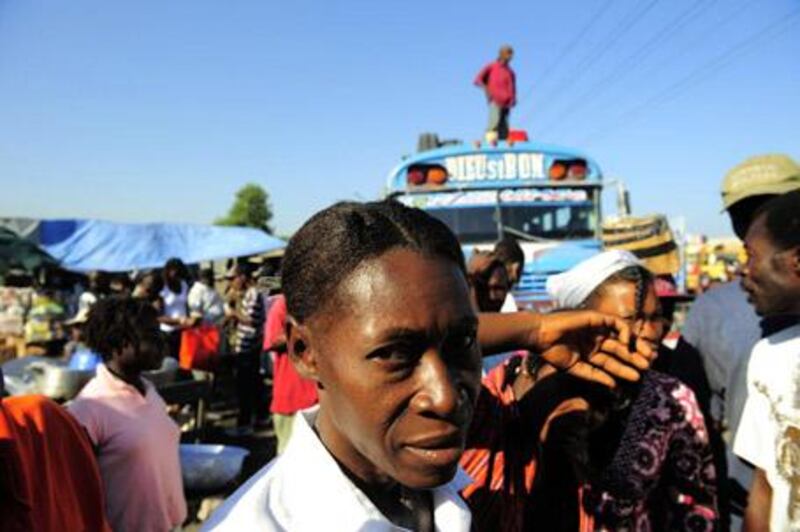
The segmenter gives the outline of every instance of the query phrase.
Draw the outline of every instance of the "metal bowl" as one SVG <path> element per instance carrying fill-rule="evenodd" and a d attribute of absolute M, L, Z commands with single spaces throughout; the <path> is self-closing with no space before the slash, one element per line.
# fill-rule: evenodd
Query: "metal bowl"
<path fill-rule="evenodd" d="M 40 393 L 35 373 L 29 370 L 29 365 L 48 364 L 51 360 L 42 356 L 26 356 L 10 360 L 3 364 L 2 369 L 4 378 L 5 390 L 10 396 L 36 394 Z"/>
<path fill-rule="evenodd" d="M 169 357 L 165 357 L 160 368 L 156 370 L 143 372 L 142 375 L 152 383 L 157 388 L 171 383 L 175 380 L 179 366 L 178 362 L 174 359 Z"/>
<path fill-rule="evenodd" d="M 21 377 L 9 375 L 3 375 L 3 381 L 4 391 L 6 395 L 13 396 L 35 394 L 36 392 L 34 382 L 27 381 Z"/>
<path fill-rule="evenodd" d="M 184 488 L 188 491 L 216 492 L 225 490 L 237 479 L 241 471 L 244 459 L 249 455 L 249 451 L 240 447 L 224 445 L 200 444 L 180 444 L 180 458 Z"/>
<path fill-rule="evenodd" d="M 34 376 L 37 392 L 53 399 L 66 401 L 74 398 L 95 374 L 95 370 L 77 370 L 68 368 L 64 362 L 55 363 L 42 361 L 33 363 L 26 367 L 26 371 Z"/>
<path fill-rule="evenodd" d="M 66 362 L 62 360 L 36 356 L 30 356 L 16 359 L 3 364 L 3 371 L 6 388 L 10 395 L 41 394 L 56 400 L 69 400 L 76 396 L 83 387 L 94 375 L 94 370 L 74 370 L 68 368 Z"/>

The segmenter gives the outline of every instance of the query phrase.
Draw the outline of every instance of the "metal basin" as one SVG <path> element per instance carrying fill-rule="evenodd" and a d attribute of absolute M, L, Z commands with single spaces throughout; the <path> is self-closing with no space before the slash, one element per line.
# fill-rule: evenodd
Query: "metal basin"
<path fill-rule="evenodd" d="M 70 368 L 67 361 L 38 356 L 31 356 L 15 359 L 7 362 L 2 366 L 6 391 L 11 395 L 41 394 L 56 400 L 66 401 L 75 397 L 83 387 L 95 374 L 94 369 L 78 369 Z M 143 376 L 152 382 L 157 387 L 174 382 L 178 369 L 178 363 L 173 359 L 166 357 L 158 370 L 143 372 Z"/>
<path fill-rule="evenodd" d="M 179 365 L 175 359 L 169 357 L 165 357 L 160 368 L 156 370 L 143 372 L 142 376 L 149 380 L 156 388 L 171 383 L 175 380 Z"/>
<path fill-rule="evenodd" d="M 249 455 L 249 451 L 240 447 L 223 445 L 201 444 L 180 444 L 180 458 L 184 488 L 188 491 L 215 492 L 223 491 L 237 479 L 241 471 L 244 459 Z"/>
<path fill-rule="evenodd" d="M 32 363 L 38 361 L 45 360 L 45 357 L 35 356 L 29 356 L 13 359 L 8 361 L 2 365 L 2 369 L 5 389 L 6 393 L 13 396 L 18 395 L 24 395 L 37 393 L 35 381 L 33 375 L 26 372 L 26 368 Z"/>
<path fill-rule="evenodd" d="M 45 357 L 31 356 L 16 359 L 8 362 L 3 365 L 4 380 L 7 392 L 11 395 L 42 394 L 53 399 L 65 401 L 74 398 L 83 387 L 94 375 L 94 371 L 69 369 L 65 361 Z"/>
<path fill-rule="evenodd" d="M 34 377 L 36 392 L 53 399 L 66 401 L 74 398 L 95 374 L 94 370 L 81 370 L 71 369 L 62 361 L 38 361 L 27 366 L 26 371 Z"/>

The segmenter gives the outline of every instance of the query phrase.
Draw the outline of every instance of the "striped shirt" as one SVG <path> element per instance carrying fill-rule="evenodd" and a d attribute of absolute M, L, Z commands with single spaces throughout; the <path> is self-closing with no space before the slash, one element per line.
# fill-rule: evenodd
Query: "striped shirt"
<path fill-rule="evenodd" d="M 250 352 L 256 350 L 260 351 L 263 343 L 265 312 L 264 300 L 260 293 L 256 287 L 249 287 L 246 291 L 237 305 L 240 314 L 248 317 L 248 324 L 240 320 L 237 323 L 234 344 L 234 353 Z"/>
<path fill-rule="evenodd" d="M 524 528 L 524 517 L 535 474 L 535 460 L 520 444 L 517 434 L 521 423 L 520 414 L 512 388 L 504 375 L 510 359 L 492 369 L 483 379 L 465 450 L 460 462 L 463 469 L 474 481 L 461 492 L 471 509 L 476 530 L 502 530 L 512 532 L 522 532 Z"/>

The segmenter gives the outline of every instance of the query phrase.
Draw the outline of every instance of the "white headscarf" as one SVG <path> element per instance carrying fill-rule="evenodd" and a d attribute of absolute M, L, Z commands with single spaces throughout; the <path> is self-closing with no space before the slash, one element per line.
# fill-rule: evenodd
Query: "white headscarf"
<path fill-rule="evenodd" d="M 547 283 L 547 291 L 559 309 L 567 309 L 578 308 L 599 285 L 616 273 L 631 266 L 642 266 L 642 262 L 631 252 L 623 250 L 609 250 L 594 256 L 578 264 L 566 272 L 548 277 Z"/>

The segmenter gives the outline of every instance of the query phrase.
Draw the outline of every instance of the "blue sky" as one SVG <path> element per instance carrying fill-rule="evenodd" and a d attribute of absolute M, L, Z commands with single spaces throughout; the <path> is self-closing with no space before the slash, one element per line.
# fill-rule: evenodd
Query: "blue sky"
<path fill-rule="evenodd" d="M 800 122 L 800 2 L 796 0 L 595 0 L 551 2 L 384 2 L 158 1 L 116 2 L 83 0 L 0 2 L 0 216 L 93 217 L 126 221 L 210 221 L 226 212 L 235 191 L 247 181 L 262 184 L 271 195 L 278 232 L 294 231 L 310 214 L 338 199 L 378 197 L 390 167 L 414 148 L 418 133 L 428 131 L 472 141 L 480 136 L 486 117 L 485 103 L 471 79 L 502 42 L 514 44 L 520 103 L 510 119 L 539 139 L 584 149 L 599 162 L 607 176 L 623 178 L 631 191 L 635 211 L 684 216 L 691 231 L 716 235 L 730 232 L 725 216 L 720 215 L 719 184 L 724 172 L 750 154 L 783 151 L 800 160 L 797 129 Z"/>

